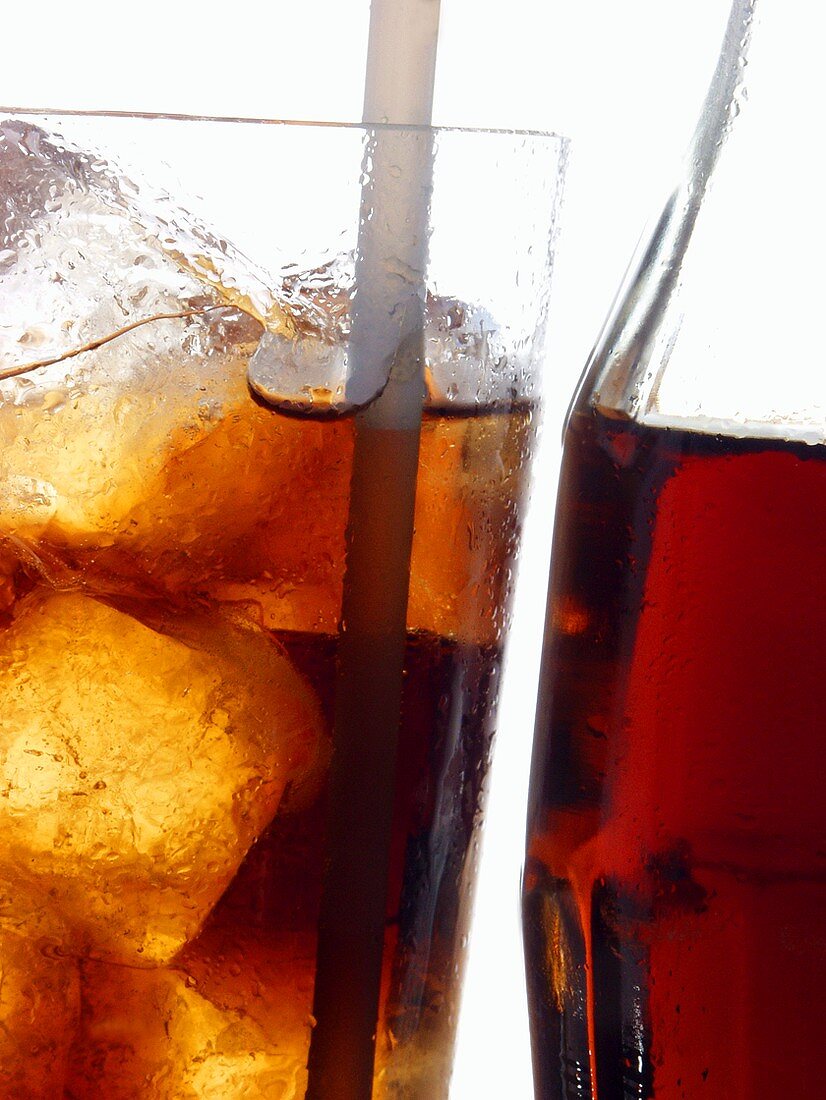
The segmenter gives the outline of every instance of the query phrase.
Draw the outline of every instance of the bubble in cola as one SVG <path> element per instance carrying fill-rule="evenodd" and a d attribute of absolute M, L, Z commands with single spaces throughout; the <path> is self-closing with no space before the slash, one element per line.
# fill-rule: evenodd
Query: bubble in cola
<path fill-rule="evenodd" d="M 303 1097 L 319 905 L 325 864 L 326 798 L 353 449 L 353 418 L 343 405 L 353 261 L 347 254 L 316 270 L 265 272 L 163 193 L 26 119 L 0 121 L 0 891 L 0 949 L 29 1012 L 26 1032 L 11 1007 L 2 1060 L 14 1096 Z M 398 778 L 394 801 L 375 1096 L 446 1096 L 476 837 L 486 775 L 525 469 L 532 440 L 532 409 L 519 399 L 522 363 L 507 360 L 495 322 L 483 308 L 432 294 L 428 297 L 424 401 L 411 567 Z M 40 951 L 32 896 L 55 949 Z"/>

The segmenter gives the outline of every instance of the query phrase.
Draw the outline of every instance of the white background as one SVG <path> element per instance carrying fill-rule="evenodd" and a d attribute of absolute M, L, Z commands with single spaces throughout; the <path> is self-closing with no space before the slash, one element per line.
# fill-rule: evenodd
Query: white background
<path fill-rule="evenodd" d="M 453 1090 L 451 1100 L 526 1099 L 531 1093 L 518 915 L 518 885 L 529 752 L 561 426 L 564 408 L 645 222 L 655 212 L 677 170 L 713 66 L 727 11 L 726 0 L 443 0 L 434 109 L 435 124 L 556 130 L 573 141 L 555 280 L 554 309 L 546 388 L 546 422 L 529 525 L 508 679 L 502 704 L 499 744 Z M 133 6 L 81 0 L 72 4 L 9 5 L 4 9 L 0 105 L 91 108 L 344 121 L 360 120 L 370 0 L 276 0 L 238 4 L 146 0 Z"/>

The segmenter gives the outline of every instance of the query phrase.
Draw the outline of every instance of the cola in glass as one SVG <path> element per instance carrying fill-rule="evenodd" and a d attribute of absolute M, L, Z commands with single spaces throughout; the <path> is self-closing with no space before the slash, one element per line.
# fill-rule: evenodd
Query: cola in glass
<path fill-rule="evenodd" d="M 311 194 L 305 201 L 304 246 L 337 201 L 355 226 L 365 136 L 356 129 L 130 118 L 36 117 L 20 113 L 0 121 L 0 1037 L 0 1095 L 18 1100 L 214 1097 L 298 1100 L 305 1096 L 314 1011 L 319 915 L 330 846 L 329 795 L 336 693 L 349 690 L 338 674 L 356 417 L 335 404 L 323 372 L 346 358 L 355 256 L 334 232 L 313 257 L 289 252 L 275 275 L 182 205 L 177 192 L 162 184 L 164 156 L 236 154 L 227 161 L 236 184 L 257 162 L 266 197 L 278 183 L 292 199 L 247 211 L 235 184 L 223 211 L 252 245 L 269 230 L 286 241 L 308 182 L 329 183 L 326 205 Z M 429 289 L 425 304 L 427 360 L 422 396 L 396 767 L 390 778 L 389 870 L 377 869 L 386 898 L 378 1014 L 366 1023 L 376 1035 L 374 1097 L 446 1096 L 526 473 L 533 445 L 535 403 L 520 359 L 508 374 L 503 331 L 486 308 Z M 309 407 L 269 399 L 274 366 L 289 373 Z M 325 173 L 315 178 L 300 156 L 321 157 Z M 456 149 L 466 160 L 473 144 L 457 134 Z"/>

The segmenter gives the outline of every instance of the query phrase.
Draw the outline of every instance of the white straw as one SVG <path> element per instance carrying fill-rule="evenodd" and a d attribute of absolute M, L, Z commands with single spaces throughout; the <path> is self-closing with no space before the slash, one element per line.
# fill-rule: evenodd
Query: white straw
<path fill-rule="evenodd" d="M 423 346 L 428 223 L 433 151 L 431 120 L 440 0 L 372 0 L 363 121 L 368 125 L 346 388 L 348 403 L 363 410 L 355 416 L 353 463 L 334 722 L 334 750 L 330 776 L 327 870 L 321 903 L 313 1015 L 316 1019 L 309 1054 L 308 1100 L 370 1100 L 385 936 L 387 890 L 406 641 L 406 615 L 421 418 L 424 397 Z M 406 125 L 423 129 L 394 129 Z"/>
<path fill-rule="evenodd" d="M 440 0 L 372 0 L 363 114 L 364 124 L 389 123 L 401 125 L 431 125 L 440 8 Z"/>
<path fill-rule="evenodd" d="M 424 302 L 428 220 L 433 156 L 432 136 L 427 130 L 431 122 L 438 34 L 439 0 L 372 0 L 363 114 L 364 124 L 377 127 L 368 144 L 355 279 L 347 386 L 348 405 L 363 407 L 385 388 L 394 360 L 421 328 Z M 398 365 L 384 402 L 373 412 L 376 425 L 411 427 L 419 421 L 421 397 L 411 377 L 403 388 L 403 372 Z M 424 127 L 421 131 L 397 130 L 396 126 Z"/>

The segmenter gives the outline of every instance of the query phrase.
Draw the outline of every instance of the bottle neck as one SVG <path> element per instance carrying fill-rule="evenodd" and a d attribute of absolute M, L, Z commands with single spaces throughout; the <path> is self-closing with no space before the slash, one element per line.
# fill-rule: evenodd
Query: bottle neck
<path fill-rule="evenodd" d="M 811 276 L 813 254 L 822 256 L 826 238 L 824 179 L 818 140 L 823 101 L 820 24 L 826 28 L 826 15 L 797 0 L 733 0 L 719 60 L 686 161 L 684 174 L 636 259 L 590 362 L 576 403 L 599 407 L 611 415 L 651 422 L 692 421 L 699 429 L 812 437 L 816 430 L 822 434 L 823 412 L 810 371 L 788 368 L 788 360 L 810 361 L 815 311 L 823 306 Z"/>

